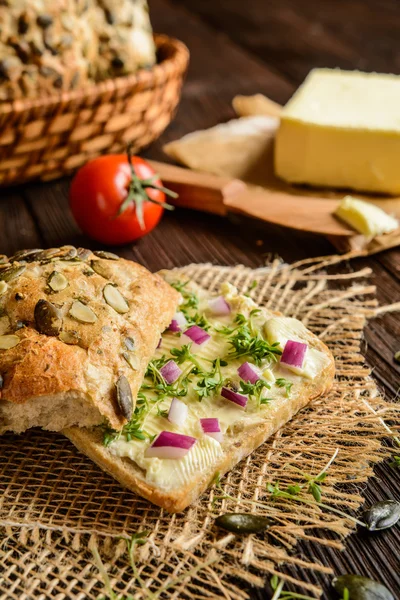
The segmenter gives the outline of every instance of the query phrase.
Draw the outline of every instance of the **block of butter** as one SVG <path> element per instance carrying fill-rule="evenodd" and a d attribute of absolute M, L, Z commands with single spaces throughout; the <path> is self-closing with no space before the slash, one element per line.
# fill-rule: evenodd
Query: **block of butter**
<path fill-rule="evenodd" d="M 400 194 L 400 76 L 383 74 L 341 71 L 337 69 L 314 69 L 282 111 L 280 127 L 277 134 L 274 154 L 275 172 L 282 179 L 294 183 L 343 188 L 394 195 Z"/>

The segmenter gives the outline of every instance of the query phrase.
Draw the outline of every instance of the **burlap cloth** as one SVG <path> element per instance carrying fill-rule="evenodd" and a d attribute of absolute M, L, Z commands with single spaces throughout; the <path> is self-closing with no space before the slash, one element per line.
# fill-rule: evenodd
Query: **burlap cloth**
<path fill-rule="evenodd" d="M 297 540 L 308 540 L 323 546 L 341 548 L 345 537 L 353 530 L 353 524 L 345 518 L 319 507 L 286 500 L 272 500 L 265 484 L 280 482 L 281 487 L 305 480 L 299 471 L 316 475 L 339 449 L 323 487 L 322 502 L 350 514 L 362 504 L 361 486 L 373 472 L 373 465 L 387 456 L 390 450 L 381 442 L 397 429 L 399 413 L 395 406 L 383 400 L 359 350 L 366 320 L 381 312 L 374 296 L 375 288 L 368 283 L 369 269 L 337 274 L 334 266 L 343 256 L 302 262 L 289 266 L 276 259 L 264 268 L 253 270 L 239 266 L 234 268 L 205 265 L 191 265 L 181 270 L 209 290 L 217 289 L 220 282 L 228 280 L 244 291 L 255 278 L 259 286 L 250 293 L 259 303 L 299 318 L 330 347 L 335 356 L 337 369 L 336 384 L 329 395 L 317 400 L 222 480 L 222 489 L 215 486 L 192 507 L 181 514 L 172 516 L 123 488 L 77 451 L 62 435 L 33 430 L 22 436 L 7 435 L 1 438 L 0 565 L 0 600 L 67 600 L 96 599 L 105 593 L 103 583 L 105 575 L 100 574 L 93 557 L 97 547 L 115 595 L 109 597 L 188 599 L 220 597 L 228 599 L 248 598 L 249 584 L 261 585 L 268 574 L 278 573 L 281 563 L 297 564 L 300 581 L 302 568 L 328 573 L 330 569 L 307 561 L 294 553 Z M 228 510 L 250 511 L 272 516 L 274 524 L 268 534 L 238 538 L 213 527 L 214 517 Z M 136 547 L 134 573 L 126 549 L 125 539 L 145 529 L 149 532 L 146 544 Z M 316 597 L 322 592 L 318 587 L 306 583 L 303 587 Z M 233 499 L 217 499 L 223 494 L 229 494 Z"/>

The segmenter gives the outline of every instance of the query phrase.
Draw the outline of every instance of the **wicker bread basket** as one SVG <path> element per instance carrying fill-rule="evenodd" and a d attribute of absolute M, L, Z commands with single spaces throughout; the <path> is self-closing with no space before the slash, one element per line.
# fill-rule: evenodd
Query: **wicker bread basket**
<path fill-rule="evenodd" d="M 155 35 L 158 62 L 151 70 L 142 70 L 133 75 L 112 79 L 80 89 L 33 100 L 16 101 L 12 103 L 0 103 L 0 185 L 16 184 L 35 179 L 48 180 L 70 173 L 90 159 L 104 152 L 114 152 L 123 150 L 128 142 L 133 142 L 135 152 L 148 145 L 158 137 L 170 122 L 179 101 L 182 83 L 188 65 L 189 55 L 187 47 L 177 40 L 161 35 Z"/>

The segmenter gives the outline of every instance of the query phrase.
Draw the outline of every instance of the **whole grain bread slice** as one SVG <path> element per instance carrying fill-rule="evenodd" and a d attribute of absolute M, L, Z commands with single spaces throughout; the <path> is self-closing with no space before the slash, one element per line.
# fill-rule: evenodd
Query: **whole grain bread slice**
<path fill-rule="evenodd" d="M 72 428 L 62 431 L 72 441 L 74 445 L 124 486 L 172 513 L 180 512 L 195 501 L 207 488 L 218 474 L 223 475 L 262 444 L 312 400 L 328 392 L 332 386 L 335 370 L 334 360 L 329 348 L 309 330 L 305 330 L 305 341 L 325 355 L 324 367 L 314 379 L 304 379 L 300 387 L 287 398 L 276 403 L 272 402 L 262 421 L 254 424 L 239 423 L 230 431 L 225 434 L 222 445 L 223 453 L 221 457 L 207 468 L 196 472 L 185 485 L 167 490 L 148 481 L 144 470 L 130 458 L 116 456 L 103 443 L 103 431 L 99 428 Z M 281 314 L 265 311 L 270 318 Z M 168 271 L 162 274 L 168 278 Z"/>

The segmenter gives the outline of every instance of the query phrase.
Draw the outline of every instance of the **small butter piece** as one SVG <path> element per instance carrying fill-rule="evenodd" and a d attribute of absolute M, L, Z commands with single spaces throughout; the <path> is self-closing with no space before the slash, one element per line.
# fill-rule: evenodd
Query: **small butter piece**
<path fill-rule="evenodd" d="M 342 71 L 338 69 L 314 69 L 282 111 L 280 126 L 277 133 L 274 153 L 275 171 L 278 176 L 289 182 L 383 193 L 395 195 L 400 193 L 400 77 L 396 75 Z"/>
<path fill-rule="evenodd" d="M 393 217 L 389 215 L 379 207 L 351 196 L 346 196 L 340 203 L 334 214 L 355 229 L 357 231 L 367 237 L 372 237 L 395 230 L 399 227 L 398 221 Z"/>

